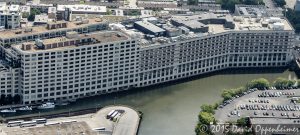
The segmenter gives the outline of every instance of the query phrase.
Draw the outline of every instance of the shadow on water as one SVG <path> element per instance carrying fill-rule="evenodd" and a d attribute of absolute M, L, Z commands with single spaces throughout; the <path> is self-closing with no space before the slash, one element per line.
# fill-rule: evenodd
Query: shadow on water
<path fill-rule="evenodd" d="M 117 92 L 118 93 L 112 93 L 104 95 L 101 95 L 79 99 L 74 103 L 69 104 L 71 105 L 60 107 L 56 107 L 55 109 L 45 110 L 35 110 L 28 112 L 18 112 L 14 114 L 1 114 L 2 117 L 11 117 L 25 115 L 34 115 L 36 116 L 40 114 L 51 114 L 77 110 L 89 108 L 95 108 L 95 109 L 109 105 L 118 104 L 124 104 L 129 105 L 133 107 L 140 107 L 162 96 L 167 95 L 172 93 L 172 89 L 163 89 L 163 88 L 179 84 L 212 76 L 217 75 L 241 74 L 262 74 L 279 73 L 283 73 L 287 68 L 249 68 L 245 69 L 229 69 L 208 73 L 187 78 L 174 81 L 147 87 L 141 88 L 134 88 L 130 90 Z M 185 87 L 183 86 L 177 86 L 180 87 Z"/>

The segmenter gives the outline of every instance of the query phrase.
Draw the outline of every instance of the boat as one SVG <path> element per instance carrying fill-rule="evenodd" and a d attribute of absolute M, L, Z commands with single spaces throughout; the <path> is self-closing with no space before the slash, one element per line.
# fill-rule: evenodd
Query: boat
<path fill-rule="evenodd" d="M 48 103 L 45 103 L 37 107 L 37 109 L 50 109 L 55 108 L 55 104 L 51 102 L 46 102 Z"/>
<path fill-rule="evenodd" d="M 54 105 L 61 106 L 65 106 L 70 104 L 70 103 L 66 101 L 64 102 L 58 102 Z"/>
<path fill-rule="evenodd" d="M 71 100 L 67 100 L 72 103 L 77 101 L 75 100 L 77 99 L 69 99 Z"/>
<path fill-rule="evenodd" d="M 31 105 L 29 108 L 29 106 L 25 106 L 25 107 L 18 108 L 17 110 L 22 111 L 31 111 L 32 109 Z"/>
<path fill-rule="evenodd" d="M 69 102 L 64 102 L 57 105 L 61 106 L 64 106 L 69 105 Z"/>
<path fill-rule="evenodd" d="M 16 111 L 17 110 L 13 109 L 9 108 L 11 109 L 5 109 L 0 111 L 2 113 L 15 113 Z"/>

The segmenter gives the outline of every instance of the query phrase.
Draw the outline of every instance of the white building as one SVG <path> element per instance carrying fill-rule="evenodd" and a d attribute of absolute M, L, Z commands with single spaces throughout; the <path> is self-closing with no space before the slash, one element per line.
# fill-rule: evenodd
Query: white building
<path fill-rule="evenodd" d="M 58 5 L 57 7 L 57 11 L 60 12 L 64 12 L 68 8 L 71 13 L 72 14 L 105 14 L 107 10 L 106 11 L 106 6 L 102 6 L 86 5 Z"/>
<path fill-rule="evenodd" d="M 20 6 L 20 12 L 23 13 L 27 13 L 29 15 L 31 10 L 30 7 L 31 6 L 25 6 L 27 5 L 24 6 Z"/>
<path fill-rule="evenodd" d="M 77 98 L 99 94 L 109 93 L 134 87 L 135 82 L 137 82 L 138 63 L 137 54 L 138 49 L 136 40 L 129 37 L 123 33 L 117 32 L 109 32 L 108 31 L 101 33 L 95 33 L 87 35 L 76 35 L 76 33 L 71 33 L 65 37 L 56 38 L 43 40 L 41 43 L 31 42 L 18 45 L 12 47 L 13 53 L 21 54 L 19 58 L 21 61 L 21 72 L 25 74 L 21 78 L 23 81 L 21 87 L 24 103 L 31 103 L 52 100 L 64 100 Z"/>
<path fill-rule="evenodd" d="M 71 30 L 60 36 L 53 36 L 34 41 L 32 39 L 26 40 L 20 39 L 16 39 L 19 43 L 10 47 L 3 47 L 7 44 L 12 44 L 13 38 L 1 39 L 2 43 L 2 50 L 1 57 L 11 68 L 19 71 L 18 90 L 24 104 L 33 103 L 37 103 L 50 100 L 67 100 L 120 91 L 129 89 L 133 87 L 142 87 L 166 82 L 229 68 L 264 67 L 285 67 L 291 60 L 291 48 L 294 42 L 294 30 L 287 20 L 278 18 L 241 18 L 224 15 L 202 14 L 204 15 L 182 16 L 173 16 L 168 23 L 162 24 L 158 24 L 165 21 L 156 21 L 151 24 L 151 28 L 159 25 L 166 30 L 167 36 L 154 37 L 155 30 L 143 28 L 148 25 L 138 25 L 140 32 L 135 29 L 127 29 L 122 25 L 112 25 L 113 31 L 94 32 L 101 29 L 91 29 L 84 32 L 79 31 L 75 32 Z M 2 87 L 0 91 L 4 90 L 5 94 L 10 94 L 7 88 Z M 202 27 L 194 27 L 193 25 L 202 25 Z M 0 82 L 9 82 L 4 79 Z M 142 33 L 147 30 L 147 35 Z M 76 26 L 68 28 L 76 29 Z"/>
<path fill-rule="evenodd" d="M 177 8 L 177 2 L 175 1 L 138 1 L 137 4 L 138 7 L 142 7 L 146 9 L 161 9 L 161 10 L 165 8 Z"/>
<path fill-rule="evenodd" d="M 0 26 L 1 26 L 7 29 L 14 29 L 20 27 L 20 20 L 21 16 L 20 9 L 19 5 L 6 5 L 6 3 L 0 3 Z"/>

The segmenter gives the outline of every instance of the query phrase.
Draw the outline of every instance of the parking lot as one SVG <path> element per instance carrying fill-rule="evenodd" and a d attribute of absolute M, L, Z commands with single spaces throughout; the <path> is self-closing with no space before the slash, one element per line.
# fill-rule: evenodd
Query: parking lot
<path fill-rule="evenodd" d="M 255 117 L 263 117 L 286 118 L 300 118 L 300 104 L 296 103 L 296 99 L 300 96 L 300 89 L 278 90 L 273 89 L 275 88 L 270 88 L 273 90 L 250 90 L 242 95 L 241 96 L 237 96 L 233 99 L 228 101 L 222 105 L 220 105 L 215 114 L 216 119 L 221 123 L 232 121 L 230 122 L 234 122 L 241 117 L 248 117 L 246 116 Z"/>

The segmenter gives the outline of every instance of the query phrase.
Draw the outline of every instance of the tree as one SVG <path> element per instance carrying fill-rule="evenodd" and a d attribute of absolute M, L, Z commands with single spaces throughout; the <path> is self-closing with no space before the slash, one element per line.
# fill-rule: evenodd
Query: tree
<path fill-rule="evenodd" d="M 293 10 L 289 8 L 288 7 L 286 14 L 286 16 L 289 21 L 293 26 L 295 28 L 295 32 L 298 33 L 300 32 L 300 13 Z"/>
<path fill-rule="evenodd" d="M 109 9 L 108 8 L 106 14 L 108 15 L 112 15 L 114 13 Z"/>
<path fill-rule="evenodd" d="M 16 94 L 13 98 L 13 102 L 16 104 L 19 104 L 21 102 L 21 98 L 20 95 Z"/>
<path fill-rule="evenodd" d="M 28 18 L 30 14 L 28 13 L 22 13 L 22 18 Z"/>
<path fill-rule="evenodd" d="M 246 89 L 244 87 L 240 87 L 235 89 L 230 89 L 224 90 L 221 96 L 225 99 L 223 100 L 228 100 L 235 96 L 240 94 L 246 91 Z"/>
<path fill-rule="evenodd" d="M 213 115 L 215 113 L 214 108 L 214 106 L 212 105 L 207 105 L 205 104 L 200 107 L 202 112 L 212 113 Z"/>
<path fill-rule="evenodd" d="M 280 7 L 284 7 L 282 6 L 286 5 L 286 1 L 284 0 L 274 0 L 274 2 Z"/>
<path fill-rule="evenodd" d="M 233 94 L 231 90 L 224 90 L 221 96 L 222 96 L 224 100 L 228 100 L 231 99 Z"/>
<path fill-rule="evenodd" d="M 30 15 L 28 17 L 28 21 L 34 21 L 35 17 L 35 15 L 37 15 L 41 14 L 41 11 L 37 9 L 33 8 L 32 10 L 31 8 Z"/>
<path fill-rule="evenodd" d="M 237 120 L 237 125 L 242 126 L 247 126 L 247 119 L 243 117 Z"/>
<path fill-rule="evenodd" d="M 279 77 L 281 78 L 277 78 L 274 82 L 273 85 L 274 83 L 274 87 L 278 88 L 285 87 L 291 87 L 292 86 L 297 82 L 293 80 L 289 80 L 284 78 Z"/>
<path fill-rule="evenodd" d="M 208 125 L 212 122 L 215 122 L 215 119 L 213 114 L 212 113 L 204 112 L 200 112 L 199 117 L 198 115 L 199 123 L 206 125 Z"/>
<path fill-rule="evenodd" d="M 260 79 L 255 79 L 251 81 L 247 84 L 247 87 L 251 89 L 254 88 L 262 89 L 263 88 L 271 86 L 270 85 L 269 81 L 263 78 L 258 78 Z"/>

